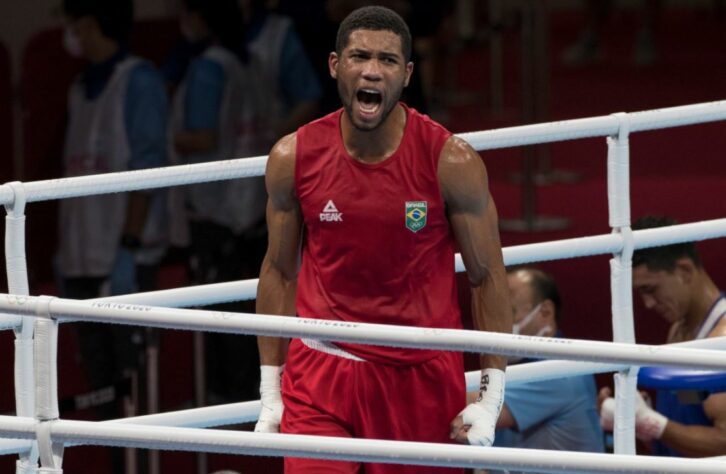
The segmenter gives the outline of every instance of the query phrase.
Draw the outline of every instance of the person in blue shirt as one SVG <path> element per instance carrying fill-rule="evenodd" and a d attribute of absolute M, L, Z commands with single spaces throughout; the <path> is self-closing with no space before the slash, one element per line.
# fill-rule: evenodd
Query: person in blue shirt
<path fill-rule="evenodd" d="M 267 105 L 259 116 L 261 123 L 261 131 L 266 140 L 266 151 L 281 137 L 293 132 L 300 126 L 315 118 L 319 111 L 323 90 L 317 75 L 309 59 L 291 18 L 269 11 L 264 0 L 252 0 L 243 3 L 243 11 L 245 15 L 247 26 L 245 41 L 251 57 L 255 75 L 261 77 L 258 93 L 264 97 L 263 102 Z"/>
<path fill-rule="evenodd" d="M 191 56 L 171 55 L 165 68 L 169 82 L 174 82 L 181 66 L 183 71 L 173 96 L 170 121 L 171 159 L 174 164 L 189 164 L 243 158 L 263 153 L 261 133 L 255 133 L 259 111 L 272 104 L 262 104 L 245 41 L 243 17 L 236 0 L 184 0 L 181 4 L 179 23 L 184 39 L 184 51 Z M 190 185 L 173 190 L 174 244 L 189 248 L 189 276 L 193 284 L 217 283 L 255 277 L 260 267 L 264 241 L 264 213 L 266 197 L 263 177 L 256 177 Z M 224 334 L 204 334 L 206 403 L 229 402 L 257 398 L 257 351 L 254 337 Z M 244 311 L 244 303 L 232 303 L 214 306 L 215 310 Z"/>
<path fill-rule="evenodd" d="M 506 447 L 593 452 L 604 452 L 604 439 L 597 412 L 596 385 L 592 375 L 584 375 L 552 380 L 520 383 L 508 385 L 505 394 L 504 403 L 497 425 L 494 447 Z M 553 278 L 542 270 L 525 267 L 508 270 L 507 277 L 513 312 L 513 334 L 546 337 L 563 337 L 558 329 L 561 311 L 561 299 Z M 510 363 L 525 363 L 531 360 L 510 360 Z"/>
<path fill-rule="evenodd" d="M 70 88 L 68 98 L 68 120 L 63 155 L 65 176 L 91 175 L 166 166 L 167 100 L 162 78 L 150 63 L 131 54 L 126 44 L 133 22 L 132 0 L 63 0 L 64 46 L 71 55 L 85 60 L 87 64 Z M 61 281 L 61 294 L 67 298 L 86 299 L 108 294 L 122 294 L 155 289 L 158 264 L 166 249 L 165 191 L 158 191 L 110 194 L 61 200 L 57 268 Z M 78 330 L 79 348 L 91 390 L 116 385 L 124 375 L 137 368 L 141 361 L 143 332 L 128 326 L 91 323 L 75 323 Z M 121 416 L 119 405 L 108 404 L 97 412 L 102 419 Z"/>
<path fill-rule="evenodd" d="M 316 116 L 321 90 L 290 21 L 276 15 L 268 15 L 265 7 L 257 1 L 249 11 L 246 23 L 236 0 L 183 0 L 178 21 L 185 41 L 171 55 L 164 68 L 169 82 L 177 85 L 172 103 L 171 124 L 171 158 L 174 164 L 196 163 L 264 155 L 276 140 Z M 266 246 L 265 203 L 264 178 L 258 177 L 185 186 L 181 197 L 174 193 L 173 243 L 180 247 L 189 246 L 190 278 L 195 285 L 257 277 Z M 204 338 L 206 399 L 210 403 L 230 402 L 256 398 L 259 380 L 255 338 L 240 335 L 206 334 Z M 242 302 L 215 306 L 215 310 L 253 311 L 255 307 Z"/>
<path fill-rule="evenodd" d="M 704 268 L 699 254 L 693 242 L 636 250 L 632 258 L 633 276 L 633 288 L 640 296 L 646 308 L 656 312 L 671 325 L 666 343 L 676 343 L 711 337 L 726 336 L 726 298 Z M 679 391 L 657 390 L 655 410 L 639 396 L 636 407 L 636 435 L 640 440 L 651 444 L 653 454 L 662 456 L 697 457 L 726 455 L 726 392 L 705 390 L 694 400 L 680 396 Z M 614 405 L 609 387 L 601 389 L 600 397 L 603 425 L 611 428 Z M 646 216 L 633 223 L 633 230 L 656 228 L 677 224 L 675 220 L 663 217 Z"/>

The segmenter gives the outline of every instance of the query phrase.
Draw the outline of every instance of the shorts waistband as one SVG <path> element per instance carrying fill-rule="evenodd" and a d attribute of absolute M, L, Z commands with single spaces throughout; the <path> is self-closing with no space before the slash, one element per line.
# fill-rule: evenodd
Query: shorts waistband
<path fill-rule="evenodd" d="M 314 339 L 300 338 L 302 343 L 309 348 L 315 350 L 328 354 L 359 362 L 365 362 L 365 360 L 350 353 L 327 341 L 316 340 Z"/>

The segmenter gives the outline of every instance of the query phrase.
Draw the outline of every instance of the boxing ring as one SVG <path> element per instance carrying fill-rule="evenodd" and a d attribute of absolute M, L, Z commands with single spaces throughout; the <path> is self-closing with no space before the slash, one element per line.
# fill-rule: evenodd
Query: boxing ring
<path fill-rule="evenodd" d="M 709 103 L 461 134 L 478 151 L 591 137 L 607 137 L 609 234 L 503 248 L 505 265 L 605 254 L 614 254 L 610 262 L 612 305 L 613 342 L 547 338 L 473 331 L 364 324 L 275 316 L 183 309 L 188 306 L 255 299 L 257 279 L 80 301 L 45 296 L 30 296 L 25 253 L 25 211 L 26 203 L 264 175 L 266 156 L 165 168 L 1 185 L 0 201 L 7 209 L 5 246 L 9 294 L 0 295 L 0 329 L 15 332 L 15 392 L 17 416 L 0 416 L 0 455 L 19 454 L 15 474 L 60 474 L 64 449 L 86 444 L 152 449 L 275 456 L 291 456 L 417 465 L 473 467 L 559 473 L 571 469 L 588 472 L 693 473 L 726 473 L 726 458 L 687 459 L 640 456 L 635 454 L 635 394 L 638 369 L 642 366 L 663 366 L 726 371 L 726 337 L 661 346 L 635 345 L 631 282 L 631 260 L 634 249 L 726 236 L 726 218 L 634 232 L 630 229 L 629 135 L 636 132 L 726 120 L 726 101 Z M 261 433 L 208 429 L 218 426 L 255 421 L 260 409 L 259 401 L 201 408 L 101 422 L 72 421 L 59 418 L 56 368 L 58 323 L 88 321 L 178 329 L 288 337 L 302 337 L 402 347 L 491 353 L 548 359 L 507 369 L 507 384 L 593 373 L 616 372 L 615 454 L 602 454 Z M 478 372 L 467 373 L 468 389 L 478 388 Z M 456 255 L 456 272 L 464 271 L 461 257 Z"/>

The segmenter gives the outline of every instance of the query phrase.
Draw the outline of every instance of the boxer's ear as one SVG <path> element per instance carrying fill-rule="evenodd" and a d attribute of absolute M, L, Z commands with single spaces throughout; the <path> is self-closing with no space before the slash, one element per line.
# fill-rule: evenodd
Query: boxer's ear
<path fill-rule="evenodd" d="M 337 79 L 337 65 L 338 67 L 339 58 L 336 52 L 331 52 L 329 56 L 328 65 L 329 63 L 329 72 L 331 76 L 333 79 Z"/>

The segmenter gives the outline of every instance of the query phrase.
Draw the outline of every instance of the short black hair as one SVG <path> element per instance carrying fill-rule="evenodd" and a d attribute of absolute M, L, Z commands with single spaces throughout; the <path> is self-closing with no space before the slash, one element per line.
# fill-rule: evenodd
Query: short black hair
<path fill-rule="evenodd" d="M 337 32 L 336 45 L 336 51 L 339 55 L 348 44 L 350 35 L 353 31 L 360 30 L 390 31 L 398 35 L 401 39 L 402 51 L 405 60 L 409 61 L 411 56 L 412 42 L 410 31 L 406 23 L 401 16 L 392 10 L 381 6 L 367 6 L 355 10 L 346 17 L 341 23 Z"/>
<path fill-rule="evenodd" d="M 86 16 L 93 17 L 98 23 L 103 35 L 120 42 L 124 42 L 127 40 L 132 28 L 134 11 L 132 0 L 63 0 L 63 12 L 71 18 L 76 19 Z"/>
<path fill-rule="evenodd" d="M 682 258 L 690 258 L 698 269 L 702 267 L 702 262 L 696 246 L 693 242 L 681 243 L 641 249 L 634 251 L 632 259 L 632 266 L 646 265 L 649 270 L 654 271 L 666 271 L 671 272 L 675 270 L 677 261 Z M 663 227 L 679 224 L 674 218 L 647 215 L 640 218 L 632 225 L 632 230 L 639 230 Z"/>

